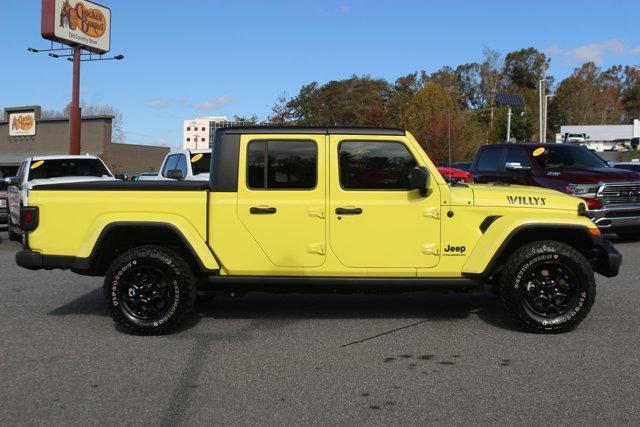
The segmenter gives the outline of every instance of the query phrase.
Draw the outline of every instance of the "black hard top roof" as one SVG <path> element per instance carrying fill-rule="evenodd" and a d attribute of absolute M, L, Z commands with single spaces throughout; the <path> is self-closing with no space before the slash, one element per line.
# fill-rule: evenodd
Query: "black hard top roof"
<path fill-rule="evenodd" d="M 574 148 L 576 147 L 580 147 L 580 145 L 568 143 L 547 143 L 531 142 L 526 143 L 506 143 L 488 144 L 481 147 L 523 147 L 527 148 L 532 147 L 570 147 Z"/>
<path fill-rule="evenodd" d="M 341 134 L 374 135 L 384 135 L 405 136 L 405 130 L 396 128 L 356 127 L 344 127 L 338 126 L 330 127 L 308 126 L 246 126 L 219 128 L 215 131 L 219 133 L 230 134 L 261 134 L 276 133 L 285 134 L 289 133 L 293 134 L 297 133 L 310 134 Z"/>

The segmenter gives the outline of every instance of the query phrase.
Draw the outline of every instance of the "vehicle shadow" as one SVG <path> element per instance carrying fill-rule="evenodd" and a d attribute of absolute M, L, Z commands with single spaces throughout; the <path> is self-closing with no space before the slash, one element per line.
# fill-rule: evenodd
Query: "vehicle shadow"
<path fill-rule="evenodd" d="M 179 329 L 187 330 L 196 326 L 202 318 L 227 319 L 243 319 L 268 322 L 277 321 L 290 321 L 310 319 L 409 319 L 433 321 L 445 321 L 465 319 L 475 316 L 494 327 L 511 331 L 520 331 L 506 313 L 499 298 L 489 294 L 443 294 L 428 292 L 418 292 L 394 295 L 358 294 L 352 295 L 316 294 L 284 294 L 250 293 L 240 297 L 217 297 L 198 300 L 195 309 L 195 315 Z M 101 288 L 97 288 L 49 312 L 52 316 L 81 315 L 109 316 L 109 314 L 103 299 Z"/>

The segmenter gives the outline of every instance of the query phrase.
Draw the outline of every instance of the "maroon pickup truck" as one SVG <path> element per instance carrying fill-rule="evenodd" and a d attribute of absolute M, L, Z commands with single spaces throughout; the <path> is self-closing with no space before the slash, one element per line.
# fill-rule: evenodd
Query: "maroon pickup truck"
<path fill-rule="evenodd" d="M 588 215 L 603 232 L 616 233 L 624 240 L 640 240 L 640 174 L 631 171 L 609 167 L 605 161 L 584 147 L 568 144 L 498 144 L 481 146 L 474 159 L 470 170 L 476 183 L 498 183 L 539 186 L 553 189 L 583 198 L 589 208 Z"/>

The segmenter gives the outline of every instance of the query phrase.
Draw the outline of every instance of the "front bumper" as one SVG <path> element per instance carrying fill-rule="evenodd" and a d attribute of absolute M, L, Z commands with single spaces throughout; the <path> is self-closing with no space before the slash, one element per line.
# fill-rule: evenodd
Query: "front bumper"
<path fill-rule="evenodd" d="M 618 275 L 621 263 L 622 263 L 622 254 L 616 249 L 612 243 L 600 238 L 594 242 L 590 258 L 594 271 L 606 277 L 614 277 Z"/>
<path fill-rule="evenodd" d="M 598 227 L 602 231 L 607 232 L 630 231 L 640 231 L 640 204 L 634 205 L 607 205 L 600 209 L 587 211 L 586 214 Z"/>

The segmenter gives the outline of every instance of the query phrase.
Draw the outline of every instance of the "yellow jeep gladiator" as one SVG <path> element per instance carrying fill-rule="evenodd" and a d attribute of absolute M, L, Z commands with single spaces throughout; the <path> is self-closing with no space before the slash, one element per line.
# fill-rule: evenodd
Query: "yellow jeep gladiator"
<path fill-rule="evenodd" d="M 461 292 L 491 290 L 500 295 L 508 312 L 528 331 L 546 333 L 570 330 L 585 318 L 595 299 L 594 271 L 608 277 L 617 275 L 622 257 L 586 215 L 584 200 L 549 189 L 501 184 L 470 185 L 446 182 L 412 135 L 402 130 L 381 128 L 297 127 L 244 127 L 219 130 L 213 144 L 210 182 L 177 181 L 99 182 L 41 185 L 30 190 L 30 206 L 22 208 L 23 249 L 16 254 L 17 264 L 28 269 L 69 269 L 81 275 L 105 276 L 104 294 L 115 323 L 131 333 L 156 334 L 172 331 L 192 311 L 197 295 L 255 291 L 282 292 L 401 292 L 431 290 Z"/>

